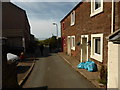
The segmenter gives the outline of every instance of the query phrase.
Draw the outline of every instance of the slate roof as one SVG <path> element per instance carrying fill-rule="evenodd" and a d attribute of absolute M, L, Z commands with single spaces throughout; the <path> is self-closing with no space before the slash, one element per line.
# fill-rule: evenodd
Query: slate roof
<path fill-rule="evenodd" d="M 120 43 L 120 29 L 118 29 L 118 30 L 111 34 L 107 37 L 108 40 L 113 42 L 116 43 Z"/>

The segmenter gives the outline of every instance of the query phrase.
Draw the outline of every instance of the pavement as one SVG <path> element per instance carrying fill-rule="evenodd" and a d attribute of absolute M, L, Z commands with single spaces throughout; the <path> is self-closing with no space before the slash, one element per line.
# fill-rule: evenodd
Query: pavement
<path fill-rule="evenodd" d="M 17 79 L 19 86 L 22 86 L 29 76 L 35 64 L 35 59 L 33 58 L 26 58 L 25 60 L 18 63 L 17 68 Z"/>
<path fill-rule="evenodd" d="M 23 61 L 19 62 L 17 66 L 17 80 L 20 87 L 22 87 L 30 75 L 35 65 L 36 60 L 38 60 L 38 57 L 42 57 L 38 46 L 35 51 L 36 52 L 30 53 L 28 53 L 25 55 L 26 57 Z M 47 53 L 49 52 L 45 50 L 44 54 L 45 53 Z M 48 55 L 46 54 L 45 54 L 46 56 Z"/>
<path fill-rule="evenodd" d="M 66 54 L 62 52 L 59 52 L 58 55 L 62 57 L 73 69 L 82 75 L 93 84 L 98 88 L 105 88 L 107 87 L 100 83 L 99 82 L 100 76 L 99 78 L 100 74 L 99 71 L 95 72 L 90 72 L 84 69 L 78 69 L 77 66 L 80 62 L 74 57 L 70 56 L 69 56 Z"/>

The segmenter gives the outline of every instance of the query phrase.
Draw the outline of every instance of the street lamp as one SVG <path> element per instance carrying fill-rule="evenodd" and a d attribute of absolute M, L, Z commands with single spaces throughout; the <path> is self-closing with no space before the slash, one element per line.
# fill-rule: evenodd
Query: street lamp
<path fill-rule="evenodd" d="M 56 25 L 57 37 L 58 40 L 58 27 L 57 23 L 53 23 L 53 25 Z"/>
<path fill-rule="evenodd" d="M 53 25 L 56 25 L 57 36 L 56 40 L 57 38 L 57 52 L 58 50 L 58 27 L 57 23 L 53 23 Z"/>

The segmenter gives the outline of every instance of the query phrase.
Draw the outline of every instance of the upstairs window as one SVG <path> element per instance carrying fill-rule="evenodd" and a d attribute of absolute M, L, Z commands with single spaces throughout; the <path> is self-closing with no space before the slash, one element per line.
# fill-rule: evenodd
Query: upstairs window
<path fill-rule="evenodd" d="M 103 10 L 103 0 L 91 0 L 91 16 L 90 14 L 91 17 L 102 12 Z"/>
<path fill-rule="evenodd" d="M 71 26 L 75 24 L 75 12 L 74 10 L 71 14 Z"/>
<path fill-rule="evenodd" d="M 99 9 L 101 6 L 101 0 L 95 0 L 95 10 Z"/>

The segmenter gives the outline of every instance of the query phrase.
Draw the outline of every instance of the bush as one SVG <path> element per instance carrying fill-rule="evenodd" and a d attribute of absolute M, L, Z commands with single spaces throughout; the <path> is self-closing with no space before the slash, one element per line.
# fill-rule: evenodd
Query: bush
<path fill-rule="evenodd" d="M 107 84 L 107 67 L 103 65 L 102 64 L 100 71 L 100 78 L 99 82 L 105 85 Z"/>

